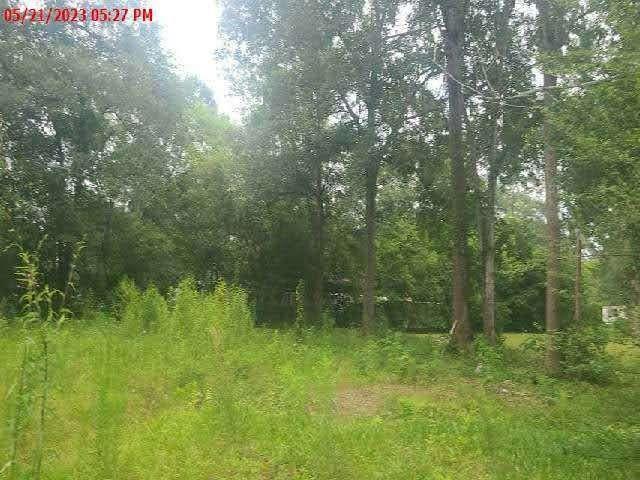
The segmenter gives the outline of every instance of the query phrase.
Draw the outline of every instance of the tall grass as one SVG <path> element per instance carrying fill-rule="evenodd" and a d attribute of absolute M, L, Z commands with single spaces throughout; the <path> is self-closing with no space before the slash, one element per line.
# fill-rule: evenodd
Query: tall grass
<path fill-rule="evenodd" d="M 452 478 L 495 479 L 632 478 L 640 466 L 634 452 L 639 417 L 636 401 L 640 386 L 634 377 L 604 387 L 536 376 L 535 352 L 518 352 L 505 346 L 499 354 L 479 349 L 478 359 L 446 355 L 440 337 L 388 334 L 364 339 L 352 331 L 317 329 L 282 331 L 254 328 L 246 294 L 239 288 L 220 283 L 213 292 L 199 292 L 192 281 L 184 280 L 164 298 L 153 287 L 140 291 L 132 282 L 123 283 L 116 317 L 92 326 L 69 324 L 50 333 L 50 397 L 41 477 L 49 479 L 291 479 Z M 21 362 L 20 333 L 9 328 L 0 337 L 0 394 L 4 397 L 11 386 L 2 379 L 12 377 L 17 385 Z M 38 445 L 37 437 L 23 427 L 18 460 L 28 459 Z M 0 448 L 9 453 L 11 432 L 0 430 Z M 33 472 L 24 468 L 16 478 L 33 478 Z M 27 369 L 25 382 L 38 377 Z M 480 361 L 486 368 L 475 372 Z"/>
<path fill-rule="evenodd" d="M 7 397 L 13 407 L 8 416 L 9 420 L 10 444 L 8 460 L 1 470 L 10 478 L 28 477 L 40 480 L 45 444 L 45 437 L 50 381 L 50 329 L 54 323 L 60 325 L 68 312 L 64 307 L 64 294 L 41 282 L 39 252 L 46 237 L 39 243 L 35 252 L 29 252 L 17 244 L 19 264 L 16 268 L 16 279 L 23 292 L 20 298 L 21 313 L 18 319 L 22 329 L 22 352 L 16 382 L 9 390 Z M 32 448 L 24 448 L 22 443 L 29 443 L 28 434 L 34 437 Z M 56 309 L 53 305 L 57 297 L 61 299 L 60 306 Z"/>

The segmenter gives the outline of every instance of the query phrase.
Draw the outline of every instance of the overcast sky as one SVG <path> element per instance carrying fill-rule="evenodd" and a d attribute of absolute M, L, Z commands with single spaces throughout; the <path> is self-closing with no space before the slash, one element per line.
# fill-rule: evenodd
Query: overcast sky
<path fill-rule="evenodd" d="M 153 20 L 161 25 L 163 32 L 164 46 L 174 57 L 175 62 L 181 71 L 187 74 L 194 74 L 213 90 L 220 111 L 228 115 L 236 122 L 240 122 L 242 104 L 241 100 L 232 96 L 226 84 L 222 67 L 215 62 L 214 53 L 217 46 L 217 37 L 219 10 L 216 0 L 141 0 L 140 4 L 153 9 Z M 516 0 L 516 9 L 534 15 L 536 9 L 522 0 Z M 431 87 L 443 93 L 444 84 L 442 78 L 433 81 Z M 536 77 L 541 77 L 537 71 Z"/>
<path fill-rule="evenodd" d="M 227 95 L 223 73 L 215 61 L 214 54 L 217 44 L 218 9 L 216 0 L 147 0 L 147 6 L 153 8 L 154 22 L 158 22 L 161 26 L 163 31 L 164 45 L 173 55 L 177 65 L 183 72 L 196 75 L 213 90 L 220 111 L 227 114 L 234 120 L 239 120 L 240 115 L 239 107 L 232 97 Z"/>

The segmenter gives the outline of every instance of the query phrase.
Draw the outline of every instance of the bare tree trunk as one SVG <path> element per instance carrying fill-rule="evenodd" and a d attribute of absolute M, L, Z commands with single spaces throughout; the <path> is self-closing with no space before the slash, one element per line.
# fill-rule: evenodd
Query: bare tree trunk
<path fill-rule="evenodd" d="M 496 328 L 495 282 L 495 246 L 496 242 L 495 237 L 495 212 L 497 181 L 497 169 L 495 164 L 497 155 L 497 136 L 498 126 L 496 123 L 494 135 L 494 143 L 491 154 L 494 163 L 490 165 L 490 170 L 488 178 L 486 201 L 485 209 L 484 230 L 485 238 L 483 242 L 484 250 L 484 284 L 483 307 L 483 332 L 486 338 L 491 344 L 495 344 L 497 339 Z"/>
<path fill-rule="evenodd" d="M 483 303 L 482 307 L 483 325 L 483 332 L 489 343 L 495 344 L 497 337 L 495 323 L 495 203 L 499 165 L 497 164 L 499 135 L 499 120 L 496 113 L 494 120 L 493 131 L 488 159 L 489 170 L 486 191 L 484 191 L 478 169 L 478 158 L 479 154 L 475 145 L 478 141 L 473 141 L 469 156 L 471 176 L 472 174 L 479 244 L 483 269 Z"/>
<path fill-rule="evenodd" d="M 382 65 L 382 12 L 378 0 L 372 0 L 370 8 L 372 23 L 372 28 L 370 38 L 370 54 L 369 93 L 367 101 L 367 157 L 365 169 L 365 180 L 366 196 L 365 213 L 366 235 L 366 263 L 363 298 L 362 325 L 362 330 L 364 334 L 370 333 L 375 321 L 376 260 L 375 236 L 376 232 L 376 204 L 379 163 L 379 153 L 377 147 L 377 114 L 382 93 L 381 83 Z"/>
<path fill-rule="evenodd" d="M 363 320 L 362 327 L 364 333 L 369 333 L 374 324 L 375 318 L 375 300 L 376 278 L 376 248 L 375 244 L 376 226 L 376 203 L 377 175 L 367 172 L 367 181 L 365 214 L 366 230 L 366 266 L 364 287 L 363 310 Z"/>
<path fill-rule="evenodd" d="M 548 371 L 553 374 L 559 373 L 559 353 L 557 349 L 555 335 L 559 328 L 559 323 L 557 311 L 559 283 L 559 235 L 558 194 L 556 182 L 557 168 L 557 160 L 555 150 L 551 144 L 550 121 L 545 117 L 543 124 L 545 170 L 545 207 L 548 254 L 546 280 L 546 294 L 545 313 L 546 331 L 548 335 L 547 356 L 546 362 Z M 556 76 L 544 73 L 544 87 L 556 86 Z M 550 94 L 545 92 L 545 99 Z"/>
<path fill-rule="evenodd" d="M 502 131 L 503 111 L 501 106 L 496 106 L 493 115 L 493 132 L 489 155 L 489 169 L 486 199 L 484 212 L 483 230 L 480 235 L 484 235 L 482 242 L 483 246 L 484 278 L 483 311 L 483 332 L 490 344 L 495 344 L 497 340 L 496 323 L 496 301 L 495 297 L 496 271 L 495 265 L 496 247 L 495 233 L 496 213 L 496 195 L 498 178 L 503 161 L 499 147 L 502 143 Z M 493 84 L 500 96 L 504 90 L 504 80 L 501 76 L 507 74 L 502 67 L 512 38 L 512 34 L 509 28 L 509 21 L 515 7 L 515 0 L 505 0 L 502 11 L 496 14 L 496 41 L 497 65 L 501 67 L 497 78 L 493 79 Z"/>
<path fill-rule="evenodd" d="M 106 206 L 104 224 L 100 245 L 100 263 L 98 263 L 99 271 L 99 278 L 101 283 L 99 293 L 106 292 L 110 288 L 108 272 L 106 264 L 111 260 L 112 244 L 112 228 L 114 212 L 114 206 L 112 201 L 109 199 Z"/>
<path fill-rule="evenodd" d="M 548 115 L 553 99 L 551 91 L 557 84 L 557 77 L 545 71 L 543 79 L 545 111 L 543 121 L 543 126 L 545 189 L 545 208 L 548 251 L 546 283 L 545 321 L 548 340 L 546 362 L 547 369 L 550 374 L 557 374 L 559 370 L 559 353 L 556 343 L 555 335 L 559 328 L 559 321 L 557 311 L 559 283 L 559 239 L 560 233 L 557 180 L 557 161 L 556 152 L 553 146 L 552 129 Z M 559 39 L 559 26 L 556 24 L 562 20 L 552 13 L 551 6 L 548 0 L 538 0 L 537 4 L 540 17 L 541 29 L 541 50 L 546 53 L 556 53 L 560 50 Z"/>
<path fill-rule="evenodd" d="M 479 169 L 478 161 L 481 154 L 479 150 L 479 134 L 477 137 L 473 124 L 468 117 L 465 117 L 465 126 L 467 141 L 470 146 L 468 156 L 469 170 L 472 182 L 471 186 L 474 196 L 474 206 L 476 221 L 476 225 L 478 233 L 479 248 L 483 266 L 484 260 L 486 235 L 485 230 L 485 213 L 484 209 L 485 201 L 485 194 Z"/>
<path fill-rule="evenodd" d="M 322 172 L 322 161 L 317 157 L 314 167 L 314 197 L 312 207 L 311 230 L 312 228 L 312 251 L 313 256 L 311 268 L 312 268 L 309 292 L 309 307 L 308 319 L 309 323 L 317 325 L 321 322 L 323 305 L 324 279 L 324 222 L 324 208 L 323 195 Z"/>
<path fill-rule="evenodd" d="M 574 288 L 574 316 L 573 321 L 576 326 L 580 325 L 582 320 L 581 301 L 582 264 L 582 246 L 581 233 L 579 229 L 576 229 L 576 268 Z"/>
<path fill-rule="evenodd" d="M 472 337 L 472 333 L 468 315 L 467 290 L 467 220 L 466 195 L 467 191 L 465 163 L 463 145 L 462 125 L 465 111 L 463 94 L 460 83 L 462 76 L 464 57 L 464 26 L 468 5 L 467 1 L 446 0 L 441 5 L 445 23 L 445 31 L 447 70 L 447 82 L 449 97 L 449 114 L 448 119 L 449 141 L 449 150 L 452 166 L 453 206 L 452 210 L 454 227 L 453 252 L 453 298 L 452 341 L 462 350 L 468 349 Z"/>

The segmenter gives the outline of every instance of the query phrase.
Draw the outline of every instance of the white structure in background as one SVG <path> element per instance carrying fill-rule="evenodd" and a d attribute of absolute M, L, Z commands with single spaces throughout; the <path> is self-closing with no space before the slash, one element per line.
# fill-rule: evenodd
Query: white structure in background
<path fill-rule="evenodd" d="M 623 320 L 627 318 L 627 306 L 602 306 L 602 320 L 604 323 L 609 325 L 614 323 L 616 321 L 621 319 Z"/>

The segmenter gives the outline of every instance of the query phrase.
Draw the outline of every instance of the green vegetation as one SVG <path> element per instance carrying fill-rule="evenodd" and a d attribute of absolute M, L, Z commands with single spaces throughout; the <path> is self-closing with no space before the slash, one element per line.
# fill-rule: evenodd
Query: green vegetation
<path fill-rule="evenodd" d="M 15 243 L 31 253 L 39 248 L 43 283 L 64 293 L 66 306 L 75 312 L 113 307 L 116 288 L 125 275 L 144 288 L 153 284 L 162 295 L 181 278 L 192 276 L 199 288 L 212 288 L 220 279 L 243 286 L 251 297 L 259 324 L 293 324 L 303 302 L 307 324 L 322 325 L 326 309 L 339 326 L 386 325 L 447 332 L 455 312 L 468 312 L 468 332 L 541 332 L 546 326 L 545 304 L 550 301 L 560 330 L 572 322 L 576 227 L 584 234 L 581 308 L 587 323 L 598 321 L 601 306 L 640 304 L 640 283 L 637 137 L 638 127 L 638 4 L 632 0 L 578 1 L 539 0 L 537 8 L 522 9 L 521 2 L 463 1 L 464 12 L 454 12 L 460 28 L 461 79 L 464 111 L 462 139 L 449 132 L 450 73 L 444 32 L 436 35 L 454 2 L 333 0 L 295 1 L 230 0 L 220 2 L 220 63 L 247 107 L 240 121 L 229 121 L 213 93 L 197 79 L 183 77 L 163 48 L 158 24 L 69 25 L 2 23 L 0 39 L 0 311 L 12 318 L 19 310 L 20 289 L 13 274 L 20 261 Z M 545 208 L 541 188 L 548 174 L 543 167 L 547 143 L 556 150 L 558 208 Z M 542 68 L 558 77 L 559 87 L 546 90 L 534 81 Z M 563 211 L 552 243 L 544 224 L 551 209 Z M 550 22 L 560 50 L 539 44 Z M 453 165 L 467 176 L 455 192 L 452 185 Z M 467 270 L 465 291 L 453 289 L 461 284 L 456 265 Z M 463 157 L 452 161 L 451 147 L 461 144 Z M 305 285 L 302 302 L 295 298 L 298 285 Z M 547 282 L 551 259 L 554 282 Z"/>
<path fill-rule="evenodd" d="M 640 97 L 640 3 L 636 0 L 227 0 L 217 1 L 216 53 L 206 60 L 225 74 L 232 91 L 216 92 L 184 72 L 165 49 L 162 28 L 155 22 L 15 21 L 17 0 L 0 0 L 0 315 L 0 480 L 135 479 L 632 479 L 640 478 Z M 45 0 L 42 6 L 77 7 L 71 0 Z M 218 102 L 233 93 L 237 110 Z M 139 7 L 128 0 L 106 3 Z"/>
<path fill-rule="evenodd" d="M 478 346 L 474 357 L 458 357 L 444 352 L 447 338 L 437 335 L 410 335 L 390 333 L 365 339 L 350 330 L 303 330 L 281 331 L 252 327 L 243 292 L 221 285 L 213 294 L 199 294 L 183 281 L 168 303 L 150 290 L 143 293 L 126 284 L 127 299 L 121 307 L 119 320 L 98 314 L 50 333 L 51 375 L 42 479 L 150 479 L 163 478 L 288 479 L 389 478 L 460 479 L 630 479 L 640 474 L 637 397 L 640 392 L 640 350 L 636 347 L 616 347 L 616 368 L 637 374 L 619 372 L 606 386 L 549 378 L 542 373 L 539 354 L 519 347 L 525 337 L 507 335 L 504 347 Z M 0 398 L 13 399 L 27 330 L 11 329 L 0 336 Z M 26 418 L 19 435 L 16 478 L 24 478 L 30 472 L 36 430 L 35 418 Z M 0 430 L 0 452 L 7 452 L 12 441 L 9 429 Z M 12 420 L 16 412 L 13 400 L 2 404 L 2 419 Z M 148 320 L 146 334 L 140 327 Z"/>

